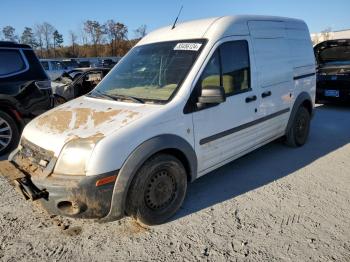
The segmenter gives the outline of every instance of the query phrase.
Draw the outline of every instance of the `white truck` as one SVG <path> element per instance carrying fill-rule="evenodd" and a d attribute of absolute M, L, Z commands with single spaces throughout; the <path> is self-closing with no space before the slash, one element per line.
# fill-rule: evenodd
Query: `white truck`
<path fill-rule="evenodd" d="M 115 220 L 127 215 L 145 224 L 151 225 L 163 223 L 176 213 L 184 200 L 188 183 L 278 138 L 284 137 L 287 144 L 294 147 L 302 146 L 307 140 L 315 99 L 315 59 L 307 25 L 302 20 L 265 16 L 226 16 L 187 22 L 159 29 L 147 35 L 124 57 L 91 93 L 60 106 L 36 118 L 25 127 L 19 146 L 0 167 L 0 172 L 14 182 L 26 198 L 34 200 L 38 199 L 50 213 L 80 218 L 94 218 L 103 221 Z"/>

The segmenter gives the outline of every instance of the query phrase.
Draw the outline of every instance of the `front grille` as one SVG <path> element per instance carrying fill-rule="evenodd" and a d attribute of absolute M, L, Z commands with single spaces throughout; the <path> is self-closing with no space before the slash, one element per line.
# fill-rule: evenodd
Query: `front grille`
<path fill-rule="evenodd" d="M 44 175 L 46 176 L 51 174 L 53 170 L 54 165 L 56 161 L 53 152 L 44 149 L 34 144 L 23 138 L 21 140 L 21 148 L 14 157 L 12 161 L 23 171 L 31 176 L 34 175 Z"/>

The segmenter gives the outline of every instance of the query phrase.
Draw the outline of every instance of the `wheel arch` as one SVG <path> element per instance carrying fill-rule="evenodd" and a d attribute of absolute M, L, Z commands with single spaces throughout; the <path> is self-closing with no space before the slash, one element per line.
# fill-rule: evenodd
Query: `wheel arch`
<path fill-rule="evenodd" d="M 0 100 L 0 111 L 1 111 L 7 114 L 13 119 L 17 126 L 19 130 L 23 129 L 23 128 L 25 124 L 23 120 L 20 115 L 19 111 L 13 106 L 12 106 L 8 103 L 6 101 Z"/>
<path fill-rule="evenodd" d="M 309 94 L 306 92 L 301 92 L 297 97 L 294 103 L 289 119 L 286 129 L 286 134 L 292 125 L 299 107 L 302 106 L 303 106 L 307 109 L 310 114 L 310 116 L 313 116 L 314 112 L 314 108 L 312 100 L 310 94 Z"/>
<path fill-rule="evenodd" d="M 161 153 L 171 154 L 179 159 L 183 164 L 188 174 L 188 181 L 195 181 L 197 174 L 197 158 L 193 147 L 184 139 L 176 135 L 166 134 L 154 137 L 144 142 L 135 149 L 129 156 L 120 169 L 115 183 L 111 203 L 111 208 L 109 214 L 101 220 L 106 221 L 111 221 L 123 217 L 125 214 L 125 210 L 127 194 L 132 181 L 137 172 L 148 159 L 156 154 Z"/>

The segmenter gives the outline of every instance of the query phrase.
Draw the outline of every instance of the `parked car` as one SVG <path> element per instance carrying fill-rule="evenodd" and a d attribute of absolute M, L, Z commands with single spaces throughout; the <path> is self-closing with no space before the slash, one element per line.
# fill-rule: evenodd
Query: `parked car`
<path fill-rule="evenodd" d="M 128 215 L 145 224 L 151 225 L 163 223 L 177 212 L 185 197 L 188 183 L 278 138 L 284 137 L 288 146 L 299 147 L 306 143 L 314 107 L 316 84 L 314 53 L 307 25 L 301 20 L 263 16 L 227 16 L 188 22 L 160 29 L 145 36 L 112 70 L 92 92 L 49 111 L 27 125 L 22 136 L 21 145 L 10 155 L 5 174 L 17 174 L 16 183 L 27 198 L 38 199 L 50 213 L 79 218 L 96 218 L 106 222 Z M 32 157 L 26 158 L 29 151 Z M 24 178 L 23 171 L 28 175 Z"/>
<path fill-rule="evenodd" d="M 107 68 L 78 68 L 64 73 L 58 78 L 54 81 L 52 81 L 52 89 L 54 96 L 55 102 L 55 106 L 62 104 L 68 101 L 78 97 L 86 94 L 92 90 L 107 74 L 111 70 Z"/>
<path fill-rule="evenodd" d="M 52 80 L 54 80 L 62 75 L 62 73 L 63 73 L 68 70 L 68 68 L 62 61 L 49 59 L 40 59 L 40 61 L 43 67 L 50 78 Z"/>
<path fill-rule="evenodd" d="M 80 67 L 80 66 L 79 62 L 75 59 L 71 58 L 69 59 L 64 59 L 61 61 L 67 70 L 70 70 Z"/>
<path fill-rule="evenodd" d="M 339 40 L 330 40 L 322 42 L 314 47 L 315 54 L 318 66 L 317 75 L 317 85 L 316 100 L 318 103 L 333 102 L 350 102 L 350 39 L 341 39 Z"/>
<path fill-rule="evenodd" d="M 84 61 L 79 61 L 79 68 L 86 68 L 91 67 L 91 65 L 90 61 L 86 60 L 82 60 Z"/>
<path fill-rule="evenodd" d="M 102 59 L 99 64 L 99 67 L 107 68 L 111 68 L 109 69 L 113 68 L 114 65 L 116 65 L 116 62 L 111 59 Z"/>
<path fill-rule="evenodd" d="M 0 156 L 6 153 L 17 146 L 21 132 L 24 126 L 28 121 L 51 108 L 51 88 L 49 79 L 42 67 L 34 52 L 30 46 L 8 42 L 0 42 Z"/>

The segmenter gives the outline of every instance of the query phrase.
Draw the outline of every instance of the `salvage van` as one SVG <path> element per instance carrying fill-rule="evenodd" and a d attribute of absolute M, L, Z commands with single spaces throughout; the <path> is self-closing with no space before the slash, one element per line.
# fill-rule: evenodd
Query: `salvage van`
<path fill-rule="evenodd" d="M 26 126 L 18 148 L 10 155 L 9 160 L 1 163 L 0 172 L 16 185 L 27 199 L 38 200 L 50 213 L 78 218 L 93 218 L 109 222 L 129 215 L 148 226 L 163 223 L 173 216 L 183 203 L 188 183 L 282 136 L 288 146 L 299 147 L 306 143 L 314 108 L 315 92 L 315 59 L 307 25 L 302 21 L 294 19 L 263 16 L 226 16 L 188 22 L 159 29 L 145 36 L 111 71 L 89 94 L 66 103 L 36 118 Z"/>

